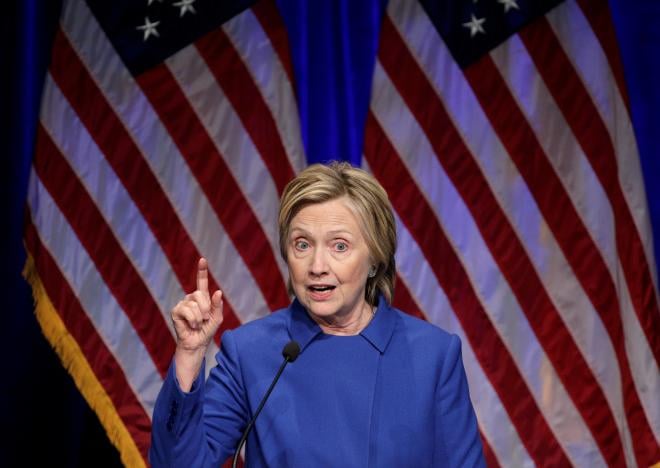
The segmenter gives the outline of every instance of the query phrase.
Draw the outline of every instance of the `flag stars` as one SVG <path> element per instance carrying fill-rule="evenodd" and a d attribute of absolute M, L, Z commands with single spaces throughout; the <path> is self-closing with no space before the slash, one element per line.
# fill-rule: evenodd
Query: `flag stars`
<path fill-rule="evenodd" d="M 159 37 L 159 34 L 156 28 L 160 23 L 160 21 L 151 22 L 148 17 L 145 17 L 145 23 L 135 29 L 143 31 L 144 36 L 143 37 L 143 41 L 147 42 L 147 39 L 151 36 Z"/>
<path fill-rule="evenodd" d="M 486 22 L 486 18 L 478 18 L 473 14 L 471 14 L 471 20 L 467 22 L 463 23 L 463 26 L 470 29 L 470 37 L 475 37 L 479 33 L 486 34 L 482 24 Z"/>
<path fill-rule="evenodd" d="M 186 12 L 191 12 L 192 14 L 196 14 L 196 11 L 193 5 L 194 1 L 196 0 L 179 0 L 181 1 L 171 4 L 174 6 L 180 8 L 180 17 L 184 16 Z"/>
<path fill-rule="evenodd" d="M 509 11 L 511 8 L 520 10 L 516 0 L 497 0 L 498 2 L 504 6 L 504 11 L 505 13 Z"/>

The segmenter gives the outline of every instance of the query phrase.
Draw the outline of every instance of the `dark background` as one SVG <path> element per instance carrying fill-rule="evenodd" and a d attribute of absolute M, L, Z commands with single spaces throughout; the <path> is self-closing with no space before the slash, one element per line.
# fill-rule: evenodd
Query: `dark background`
<path fill-rule="evenodd" d="M 0 129 L 0 194 L 1 212 L 5 221 L 0 229 L 0 305 L 0 356 L 2 364 L 0 391 L 0 419 L 4 436 L 0 437 L 0 466 L 121 466 L 117 451 L 109 442 L 95 414 L 91 411 L 41 332 L 33 312 L 31 292 L 20 274 L 25 260 L 22 236 L 25 197 L 42 82 L 46 71 L 51 39 L 57 24 L 61 0 L 12 0 L 3 3 L 1 16 Z M 371 73 L 383 0 L 354 1 L 346 0 L 277 0 L 288 29 L 296 80 L 303 139 L 310 162 L 344 156 L 355 163 L 360 162 L 363 123 L 368 104 Z M 660 107 L 660 93 L 656 85 L 660 80 L 660 3 L 656 0 L 610 0 L 623 60 L 652 219 L 656 251 L 660 245 L 660 154 L 654 133 L 660 130 L 655 114 Z M 331 44 L 344 44 L 344 50 L 332 49 Z M 343 26 L 338 34 L 337 21 Z"/>

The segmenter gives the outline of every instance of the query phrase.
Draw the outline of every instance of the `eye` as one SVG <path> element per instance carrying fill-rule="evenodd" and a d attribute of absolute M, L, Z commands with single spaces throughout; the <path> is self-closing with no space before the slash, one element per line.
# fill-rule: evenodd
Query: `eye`
<path fill-rule="evenodd" d="M 335 245 L 335 250 L 339 252 L 344 252 L 348 249 L 348 245 L 344 242 L 337 242 Z"/>
<path fill-rule="evenodd" d="M 307 241 L 303 240 L 298 240 L 296 241 L 295 241 L 294 245 L 297 250 L 306 250 L 309 248 L 309 244 Z"/>

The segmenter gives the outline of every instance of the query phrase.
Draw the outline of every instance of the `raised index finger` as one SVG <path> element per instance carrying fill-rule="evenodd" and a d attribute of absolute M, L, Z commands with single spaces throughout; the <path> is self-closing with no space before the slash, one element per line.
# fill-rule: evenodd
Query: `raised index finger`
<path fill-rule="evenodd" d="M 208 264 L 206 259 L 203 257 L 198 261 L 197 280 L 196 278 L 197 290 L 198 290 L 208 295 L 209 292 L 208 287 Z"/>

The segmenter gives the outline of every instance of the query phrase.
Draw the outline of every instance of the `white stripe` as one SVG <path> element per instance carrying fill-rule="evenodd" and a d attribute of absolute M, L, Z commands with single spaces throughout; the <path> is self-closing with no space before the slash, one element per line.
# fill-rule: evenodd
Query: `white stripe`
<path fill-rule="evenodd" d="M 93 78 L 142 152 L 145 160 L 164 189 L 185 229 L 198 249 L 208 260 L 210 270 L 222 288 L 240 320 L 244 322 L 269 314 L 269 309 L 259 287 L 219 221 L 215 213 L 179 151 L 147 100 L 119 58 L 102 30 L 84 2 L 80 0 L 74 0 L 67 5 L 62 18 L 63 29 L 77 52 L 85 63 Z"/>
<path fill-rule="evenodd" d="M 114 356 L 125 375 L 129 386 L 147 414 L 151 417 L 156 397 L 163 382 L 150 356 L 129 320 L 96 269 L 91 259 L 46 189 L 41 183 L 33 169 L 30 175 L 28 198 L 33 223 L 44 246 L 51 254 L 105 345 Z"/>
<path fill-rule="evenodd" d="M 514 295 L 500 271 L 462 199 L 438 162 L 429 142 L 378 62 L 375 73 L 372 107 L 377 118 L 422 192 L 427 198 L 439 221 L 458 254 L 472 282 L 481 302 L 491 317 L 498 332 L 510 350 L 544 416 L 562 444 L 569 430 L 565 425 L 567 418 L 579 420 L 583 440 L 587 443 L 594 444 L 588 431 L 551 366 L 545 365 L 548 361 Z M 571 453 L 569 446 L 563 446 L 571 458 L 579 454 Z M 552 397 L 548 397 L 547 390 L 551 387 L 555 387 Z"/>
<path fill-rule="evenodd" d="M 306 161 L 302 144 L 296 100 L 292 85 L 279 58 L 268 37 L 252 10 L 247 10 L 224 23 L 222 27 L 246 66 L 271 112 L 285 151 L 295 173 L 303 169 Z"/>
<path fill-rule="evenodd" d="M 617 277 L 616 268 L 618 264 L 613 215 L 607 197 L 580 146 L 574 138 L 522 43 L 515 35 L 491 53 L 493 59 L 514 98 L 535 133 L 542 148 L 576 210 L 604 260 L 611 278 Z M 616 354 L 609 336 L 601 320 L 553 237 L 549 235 L 544 241 L 545 258 L 535 255 L 537 249 L 529 249 L 537 270 L 541 273 L 543 280 L 576 342 L 603 389 L 613 411 L 623 439 L 628 464 L 634 461 L 633 447 L 625 418 L 620 371 Z M 518 209 L 522 202 L 506 208 L 510 213 Z M 526 245 L 539 244 L 532 239 L 525 239 Z M 534 224 L 534 219 L 525 219 L 525 225 Z M 633 346 L 642 346 L 647 343 L 643 342 Z"/>
<path fill-rule="evenodd" d="M 55 143 L 95 203 L 127 257 L 143 280 L 145 285 L 156 302 L 173 336 L 175 336 L 170 317 L 169 311 L 185 294 L 160 246 L 131 198 L 89 134 L 49 74 L 46 79 L 42 100 L 41 121 Z"/>
<path fill-rule="evenodd" d="M 620 184 L 641 239 L 657 294 L 658 284 L 656 274 L 651 229 L 644 187 L 644 181 L 639 161 L 637 144 L 627 108 L 619 91 L 605 54 L 589 23 L 575 0 L 568 0 L 549 12 L 547 18 L 559 41 L 581 79 L 607 128 L 616 154 Z"/>
<path fill-rule="evenodd" d="M 267 238 L 283 278 L 287 278 L 287 269 L 279 253 L 277 225 L 278 202 L 279 196 L 274 182 L 270 173 L 242 122 L 202 57 L 194 46 L 189 46 L 166 60 L 166 63 L 218 151 L 236 180 L 241 192 L 249 204 Z"/>

